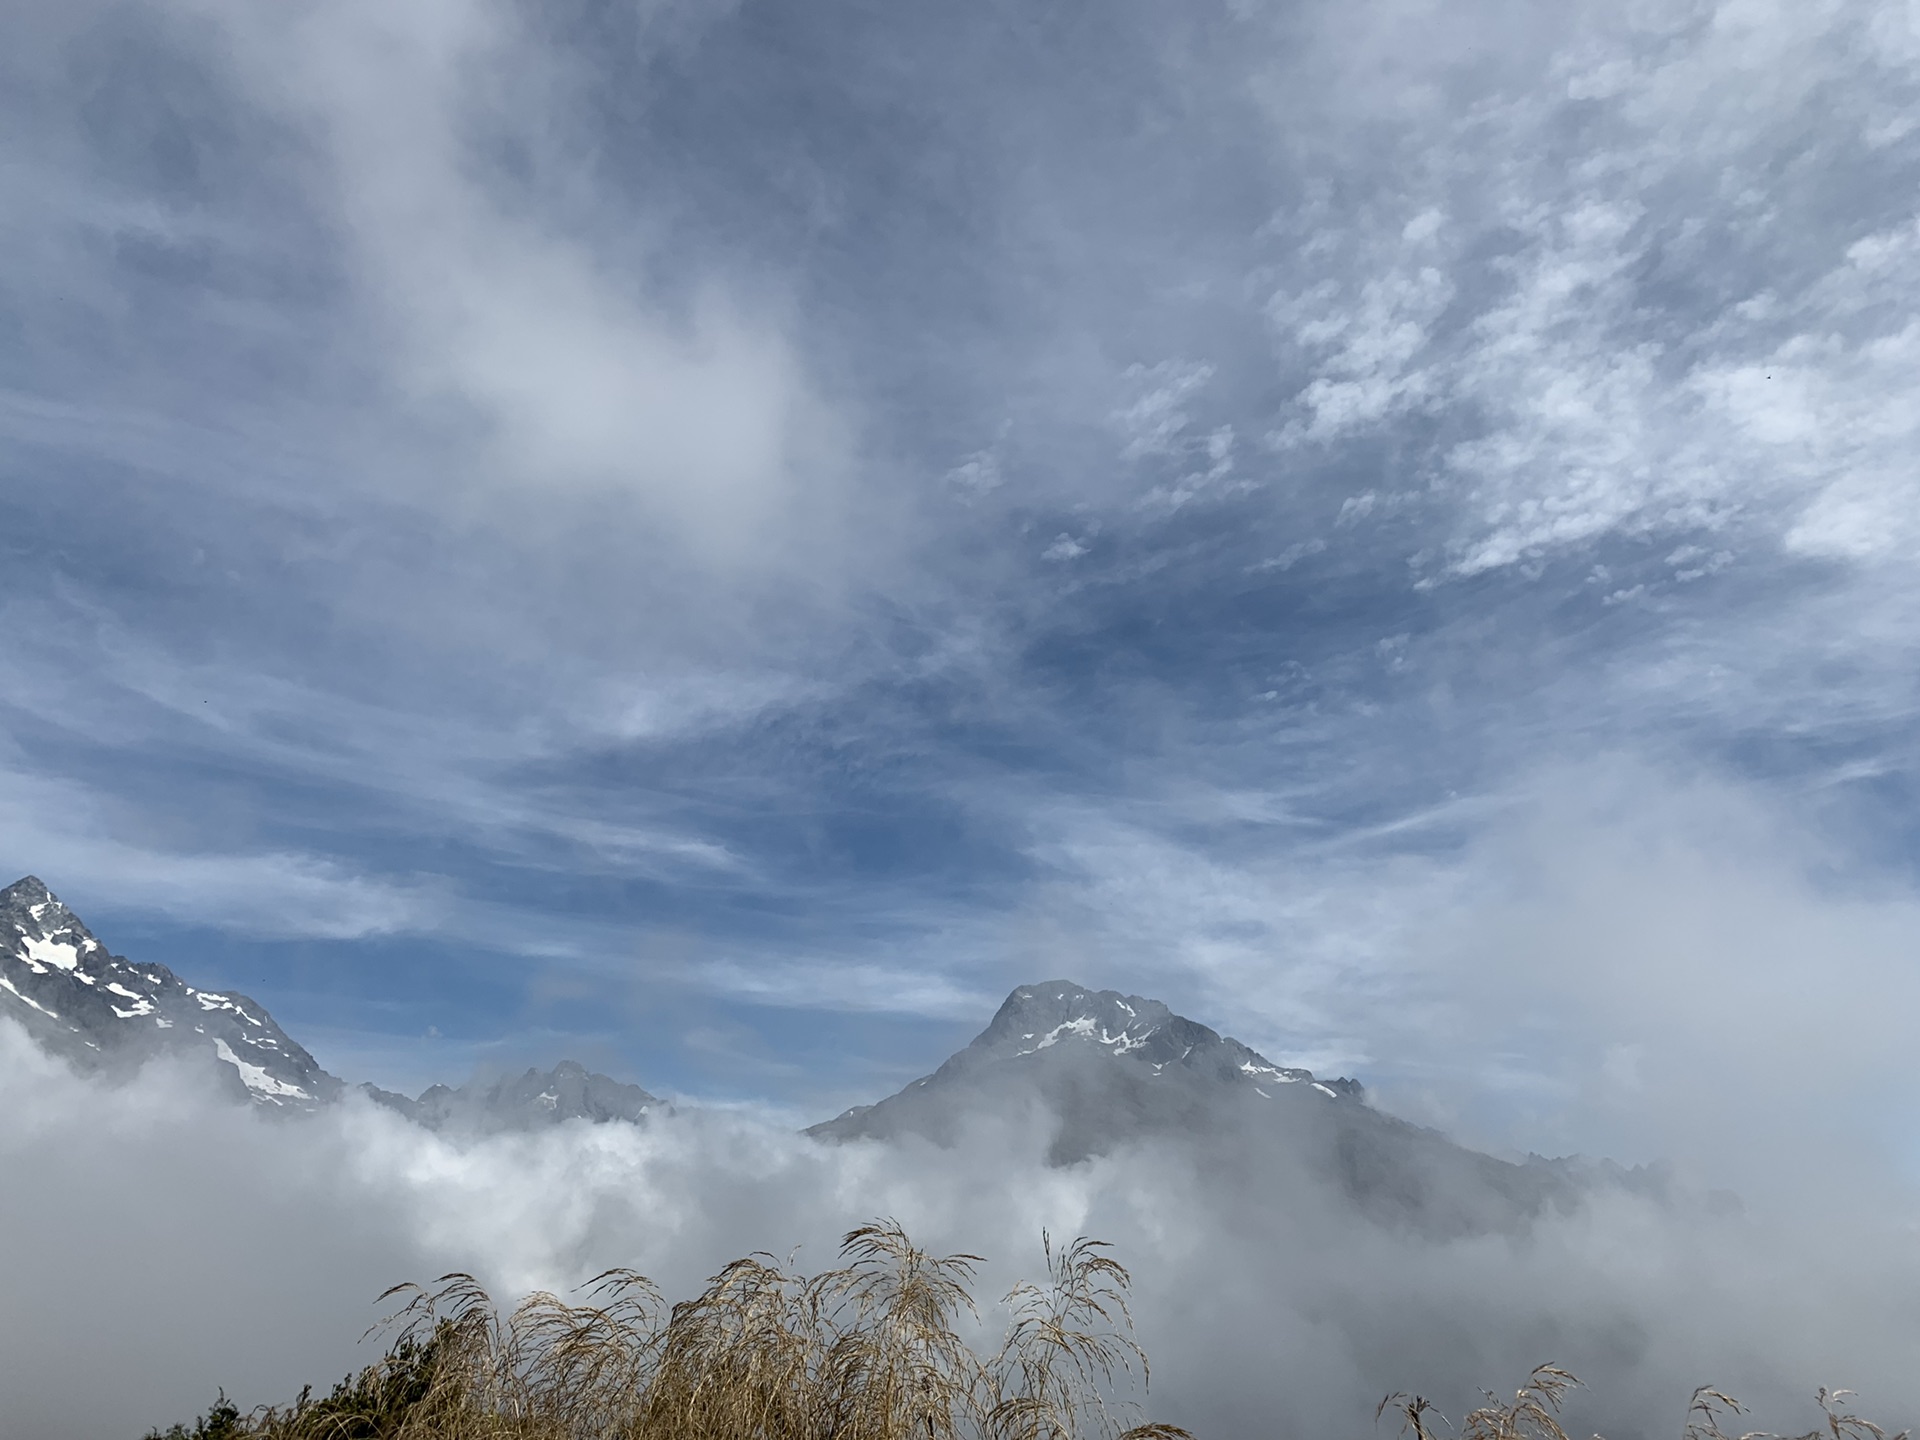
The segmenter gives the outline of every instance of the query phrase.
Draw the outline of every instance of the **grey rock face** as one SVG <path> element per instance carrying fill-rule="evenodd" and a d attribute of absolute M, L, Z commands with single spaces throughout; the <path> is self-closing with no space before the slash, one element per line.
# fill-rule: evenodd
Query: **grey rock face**
<path fill-rule="evenodd" d="M 35 877 L 27 876 L 0 892 L 0 1013 L 16 1019 L 45 1049 L 87 1070 L 129 1070 L 151 1058 L 170 1053 L 202 1062 L 228 1092 L 271 1110 L 308 1111 L 337 1097 L 342 1087 L 253 1000 L 237 993 L 205 991 L 188 985 L 163 965 L 135 963 L 109 953 L 87 927 Z"/>
<path fill-rule="evenodd" d="M 1307 1070 L 1276 1065 L 1248 1047 L 1150 1000 L 1056 981 L 1014 990 L 984 1032 L 935 1071 L 874 1105 L 857 1107 L 807 1132 L 823 1140 L 923 1138 L 948 1146 L 980 1118 L 1043 1109 L 1052 1127 L 1049 1159 L 1064 1165 L 1150 1138 L 1252 1203 L 1270 1204 L 1328 1189 L 1376 1220 L 1445 1235 L 1512 1227 L 1547 1206 L 1576 1204 L 1586 1180 L 1558 1161 L 1510 1164 L 1373 1109 L 1355 1080 L 1317 1078 Z"/>
<path fill-rule="evenodd" d="M 530 1068 L 524 1074 L 483 1085 L 478 1082 L 456 1088 L 434 1084 L 415 1100 L 370 1086 L 359 1087 L 368 1097 L 431 1129 L 458 1132 L 489 1132 L 505 1130 L 537 1130 L 572 1120 L 640 1123 L 662 1103 L 639 1086 L 620 1082 L 568 1060 L 545 1072 Z"/>

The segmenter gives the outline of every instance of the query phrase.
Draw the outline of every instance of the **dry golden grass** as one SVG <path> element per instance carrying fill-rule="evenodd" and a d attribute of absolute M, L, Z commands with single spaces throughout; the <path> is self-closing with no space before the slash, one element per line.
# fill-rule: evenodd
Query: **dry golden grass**
<path fill-rule="evenodd" d="M 1149 1379 L 1127 1304 L 1130 1275 L 1102 1242 L 1081 1238 L 1060 1249 L 1044 1236 L 1045 1278 L 1016 1286 L 1003 1300 L 1011 1317 L 1002 1343 L 983 1354 L 961 1334 L 979 1320 L 971 1288 L 982 1260 L 968 1253 L 937 1257 L 914 1246 L 898 1223 L 884 1220 L 853 1230 L 842 1239 L 839 1268 L 808 1277 L 763 1251 L 730 1263 L 696 1297 L 668 1307 L 650 1280 L 629 1270 L 608 1271 L 584 1287 L 579 1304 L 538 1292 L 504 1313 L 469 1274 L 445 1275 L 431 1288 L 403 1284 L 381 1297 L 404 1302 L 383 1326 L 393 1338 L 383 1357 L 318 1400 L 306 1391 L 291 1405 L 242 1415 L 224 1399 L 193 1429 L 177 1426 L 148 1440 L 1192 1440 L 1179 1426 L 1136 1420 L 1130 1393 Z M 1559 1419 L 1575 1375 L 1544 1364 L 1507 1400 L 1488 1391 L 1455 1432 L 1422 1395 L 1390 1394 L 1375 1413 L 1396 1413 L 1411 1440 L 1570 1440 Z M 1800 1436 L 1723 1428 L 1743 1408 L 1724 1392 L 1704 1386 L 1693 1394 L 1681 1440 L 1906 1440 L 1852 1413 L 1848 1391 L 1817 1391 L 1824 1424 Z"/>
<path fill-rule="evenodd" d="M 1173 1425 L 1134 1422 L 1128 1391 L 1148 1378 L 1126 1303 L 1129 1274 L 1099 1241 L 1082 1238 L 1059 1250 L 1045 1241 L 1045 1282 L 1019 1285 L 1006 1299 L 1012 1318 L 1002 1344 L 983 1355 L 960 1332 L 978 1317 L 971 1289 L 981 1259 L 965 1254 L 937 1257 L 915 1247 L 896 1221 L 865 1225 L 843 1237 L 838 1268 L 807 1277 L 765 1252 L 731 1262 L 696 1297 L 668 1307 L 648 1279 L 627 1270 L 610 1271 L 588 1285 L 579 1304 L 538 1292 L 504 1313 L 470 1275 L 445 1275 L 434 1287 L 400 1286 L 383 1298 L 401 1299 L 387 1355 L 319 1400 L 305 1393 L 290 1407 L 260 1409 L 222 1434 L 270 1440 L 1083 1440 L 1189 1440 Z"/>
<path fill-rule="evenodd" d="M 1557 1420 L 1566 1392 L 1580 1383 L 1569 1371 L 1550 1364 L 1534 1368 L 1527 1384 L 1518 1389 L 1510 1401 L 1503 1401 L 1491 1392 L 1483 1392 L 1486 1403 L 1469 1413 L 1459 1434 L 1459 1440 L 1569 1440 Z M 1402 1435 L 1410 1433 L 1418 1440 L 1438 1440 L 1430 1418 L 1438 1415 L 1426 1397 L 1401 1393 L 1387 1396 L 1376 1409 L 1376 1420 L 1390 1408 L 1403 1417 Z"/>
<path fill-rule="evenodd" d="M 1570 1371 L 1549 1363 L 1536 1368 L 1509 1401 L 1483 1391 L 1486 1403 L 1467 1414 L 1456 1440 L 1570 1440 L 1559 1421 L 1566 1394 L 1581 1383 Z M 1852 1391 L 1821 1388 L 1815 1392 L 1824 1423 L 1796 1437 L 1758 1430 L 1731 1435 L 1722 1427 L 1721 1419 L 1745 1413 L 1738 1400 L 1707 1385 L 1693 1391 L 1682 1440 L 1910 1440 L 1906 1429 L 1890 1436 L 1882 1427 L 1851 1412 Z M 1395 1393 L 1380 1401 L 1375 1420 L 1391 1409 L 1402 1418 L 1401 1435 L 1411 1434 L 1417 1440 L 1444 1440 L 1433 1423 L 1447 1424 L 1424 1396 Z"/>

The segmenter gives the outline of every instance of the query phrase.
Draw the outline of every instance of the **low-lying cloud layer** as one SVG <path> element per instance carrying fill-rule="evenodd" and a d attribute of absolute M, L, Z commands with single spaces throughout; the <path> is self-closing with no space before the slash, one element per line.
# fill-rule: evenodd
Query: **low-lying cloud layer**
<path fill-rule="evenodd" d="M 124 1434 L 204 1408 L 220 1385 L 246 1406 L 327 1382 L 369 1357 L 354 1341 L 379 1313 L 371 1302 L 391 1282 L 470 1268 L 501 1296 L 574 1284 L 611 1264 L 638 1266 L 678 1297 L 735 1254 L 800 1245 L 802 1264 L 824 1266 L 841 1231 L 870 1216 L 897 1215 L 926 1246 L 987 1254 L 986 1300 L 1037 1268 L 1040 1231 L 1111 1239 L 1134 1272 L 1140 1334 L 1155 1365 L 1150 1411 L 1207 1435 L 1365 1433 L 1374 1403 L 1390 1388 L 1420 1389 L 1456 1416 L 1477 1385 L 1507 1386 L 1541 1360 L 1560 1361 L 1593 1383 L 1573 1420 L 1614 1437 L 1677 1433 L 1692 1385 L 1713 1382 L 1759 1404 L 1763 1423 L 1802 1425 L 1817 1383 L 1854 1385 L 1870 1413 L 1897 1419 L 1920 1406 L 1910 1358 L 1920 1241 L 1835 1153 L 1797 1157 L 1824 1180 L 1818 1192 L 1751 1196 L 1741 1213 L 1686 1193 L 1671 1207 L 1613 1191 L 1526 1230 L 1441 1241 L 1376 1226 L 1285 1157 L 1244 1167 L 1249 1182 L 1223 1185 L 1175 1147 L 1133 1149 L 1064 1169 L 1040 1165 L 1044 1126 L 1037 1116 L 989 1120 L 958 1148 L 825 1146 L 799 1138 L 781 1116 L 691 1111 L 643 1128 L 570 1124 L 548 1133 L 453 1144 L 356 1102 L 306 1122 L 268 1122 L 197 1095 L 186 1075 L 155 1072 L 123 1091 L 81 1081 L 43 1060 L 11 1026 L 0 1029 L 1 1228 L 12 1237 L 0 1326 L 9 1379 L 5 1433 L 47 1438 Z"/>

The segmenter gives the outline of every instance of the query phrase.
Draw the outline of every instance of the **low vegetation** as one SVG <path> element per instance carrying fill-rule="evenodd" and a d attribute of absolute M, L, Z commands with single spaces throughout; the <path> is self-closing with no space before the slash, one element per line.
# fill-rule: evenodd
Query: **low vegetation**
<path fill-rule="evenodd" d="M 1010 1319 L 1001 1344 L 985 1353 L 964 1337 L 978 1317 L 971 1289 L 981 1258 L 965 1254 L 936 1257 L 914 1246 L 897 1223 L 881 1221 L 845 1235 L 837 1268 L 809 1278 L 764 1252 L 733 1261 L 697 1297 L 668 1307 L 645 1276 L 615 1269 L 588 1283 L 581 1304 L 539 1292 L 503 1313 L 470 1275 L 445 1275 L 432 1289 L 408 1284 L 386 1293 L 401 1304 L 383 1327 L 393 1336 L 384 1356 L 319 1397 L 306 1390 L 290 1405 L 243 1413 L 224 1396 L 197 1423 L 149 1433 L 145 1440 L 1192 1440 L 1179 1426 L 1141 1420 L 1129 1392 L 1149 1379 L 1126 1302 L 1131 1277 L 1103 1242 L 1082 1238 L 1060 1249 L 1045 1240 L 1046 1279 L 1017 1286 L 1004 1298 Z M 1391 1395 L 1374 1417 L 1395 1413 L 1410 1440 L 1569 1440 L 1558 1419 L 1574 1375 L 1542 1365 L 1509 1400 L 1491 1394 L 1453 1431 L 1424 1396 Z M 1851 1413 L 1846 1391 L 1817 1393 L 1826 1423 L 1805 1435 L 1730 1434 L 1722 1425 L 1742 1408 L 1717 1390 L 1696 1391 L 1682 1440 L 1904 1440 Z"/>
<path fill-rule="evenodd" d="M 1539 1366 L 1509 1400 L 1483 1391 L 1484 1404 L 1467 1414 L 1453 1440 L 1570 1440 L 1559 1419 L 1567 1392 L 1581 1384 L 1572 1373 L 1552 1364 Z M 1734 1398 L 1712 1387 L 1700 1387 L 1692 1396 L 1682 1440 L 1910 1440 L 1906 1430 L 1890 1436 L 1882 1427 L 1852 1413 L 1849 1403 L 1852 1391 L 1820 1389 L 1815 1394 L 1824 1418 L 1822 1425 L 1802 1435 L 1789 1437 L 1763 1431 L 1747 1431 L 1731 1436 L 1722 1423 L 1745 1412 Z M 1445 1440 L 1445 1421 L 1424 1396 L 1393 1394 L 1380 1401 L 1375 1420 L 1391 1411 L 1402 1419 L 1401 1436 L 1420 1440 Z"/>
<path fill-rule="evenodd" d="M 320 1397 L 304 1392 L 293 1404 L 242 1415 L 225 1398 L 195 1425 L 150 1434 L 152 1440 L 864 1440 L 1186 1440 L 1177 1426 L 1140 1422 L 1125 1392 L 1148 1377 L 1127 1307 L 1128 1273 L 1101 1242 L 1082 1238 L 1060 1249 L 1047 1242 L 1045 1283 L 1019 1285 L 1005 1298 L 1011 1321 L 998 1349 L 982 1355 L 961 1333 L 977 1315 L 970 1287 L 981 1259 L 967 1254 L 936 1257 L 914 1246 L 896 1222 L 855 1229 L 842 1240 L 839 1268 L 809 1278 L 763 1252 L 732 1262 L 695 1298 L 667 1307 L 646 1277 L 616 1269 L 588 1284 L 582 1304 L 538 1292 L 503 1314 L 471 1275 L 445 1275 L 434 1288 L 395 1287 L 394 1341 L 384 1357 Z"/>

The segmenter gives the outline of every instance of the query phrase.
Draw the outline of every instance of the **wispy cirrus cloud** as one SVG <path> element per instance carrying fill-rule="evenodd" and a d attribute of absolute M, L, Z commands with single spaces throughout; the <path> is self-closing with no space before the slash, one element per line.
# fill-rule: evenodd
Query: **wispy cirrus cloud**
<path fill-rule="evenodd" d="M 1700 8 L 1607 21 L 1578 11 L 1495 49 L 1520 72 L 1494 73 L 1479 103 L 1436 118 L 1429 89 L 1398 99 L 1370 89 L 1364 116 L 1399 131 L 1387 171 L 1394 183 L 1358 204 L 1321 201 L 1280 227 L 1301 246 L 1298 265 L 1268 310 L 1307 375 L 1276 445 L 1326 444 L 1385 426 L 1418 432 L 1409 479 L 1443 527 L 1426 563 L 1436 575 L 1462 576 L 1566 553 L 1616 537 L 1718 535 L 1702 552 L 1736 558 L 1754 546 L 1858 558 L 1901 543 L 1902 523 L 1876 506 L 1904 506 L 1914 284 L 1910 263 L 1913 216 L 1884 181 L 1911 169 L 1912 157 L 1884 123 L 1886 106 L 1911 83 L 1911 44 L 1878 7 Z M 1418 67 L 1437 82 L 1462 60 L 1444 45 Z"/>
<path fill-rule="evenodd" d="M 77 893 L 109 910 L 157 915 L 186 926 L 213 926 L 239 936 L 347 940 L 436 930 L 446 923 L 451 897 L 433 878 L 367 873 L 323 854 L 249 846 L 223 850 L 173 843 L 163 834 L 143 833 L 138 815 L 112 797 L 19 769 L 0 767 L 0 826 L 6 830 L 8 858 L 20 869 L 30 865 L 73 882 Z"/>
<path fill-rule="evenodd" d="M 499 0 L 242 16 L 195 6 L 65 7 L 24 27 L 6 87 L 10 253 L 5 391 L 4 709 L 11 774 L 77 800 L 20 830 L 23 869 L 131 874 L 122 844 L 221 898 L 209 857 L 261 856 L 259 910 L 317 911 L 298 886 L 365 886 L 366 942 L 333 951 L 340 1006 L 386 993 L 378 933 L 435 939 L 448 985 L 488 955 L 587 990 L 660 980 L 791 1046 L 805 1023 L 940 1025 L 1015 980 L 1072 968 L 1255 1021 L 1255 1042 L 1367 1064 L 1414 1053 L 1396 1017 L 1449 1002 L 1417 958 L 1437 917 L 1467 913 L 1530 778 L 1604 752 L 1720 779 L 1878 875 L 1912 870 L 1912 341 L 1916 310 L 1914 39 L 1898 5 L 1466 6 L 1117 7 L 1105 23 L 750 4 L 539 13 Z M 494 997 L 495 1039 L 530 1021 Z M 650 1084 L 680 1060 L 634 1050 Z"/>

